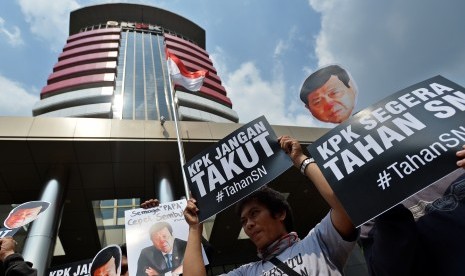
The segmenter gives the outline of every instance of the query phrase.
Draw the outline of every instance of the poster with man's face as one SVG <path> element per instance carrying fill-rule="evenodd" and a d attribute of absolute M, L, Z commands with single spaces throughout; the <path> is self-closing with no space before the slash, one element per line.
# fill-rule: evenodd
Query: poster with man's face
<path fill-rule="evenodd" d="M 187 204 L 187 200 L 179 200 L 171 202 L 162 203 L 157 207 L 146 209 L 141 208 L 125 211 L 125 225 L 129 275 L 143 276 L 148 275 L 177 275 L 182 274 L 183 268 L 184 253 L 187 244 L 188 230 L 189 227 L 184 218 L 183 212 Z M 209 263 L 203 250 L 203 256 L 205 265 Z"/>
<path fill-rule="evenodd" d="M 90 276 L 120 276 L 121 272 L 121 260 L 122 256 L 121 249 L 118 245 L 108 245 L 108 246 L 99 251 L 96 255 L 92 261 L 90 268 Z"/>
<path fill-rule="evenodd" d="M 49 207 L 50 203 L 43 201 L 29 201 L 31 202 L 26 202 L 16 207 L 10 212 L 8 216 L 4 221 L 4 226 L 9 229 L 13 229 L 21 227 L 33 221 L 38 218 L 40 214 L 41 214 Z"/>
<path fill-rule="evenodd" d="M 352 113 L 356 103 L 357 93 L 357 89 L 354 81 L 351 77 L 348 71 L 339 65 L 328 65 L 317 70 L 308 77 L 303 84 L 300 93 L 300 97 L 305 106 L 313 117 L 322 122 L 338 124 L 348 119 Z"/>

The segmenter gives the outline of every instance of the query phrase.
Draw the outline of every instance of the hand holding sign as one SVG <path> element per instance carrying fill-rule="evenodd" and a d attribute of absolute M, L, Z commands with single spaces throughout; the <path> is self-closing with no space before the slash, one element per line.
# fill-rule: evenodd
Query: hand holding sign
<path fill-rule="evenodd" d="M 276 135 L 263 115 L 238 129 L 206 150 L 198 154 L 183 166 L 192 195 L 196 200 L 200 210 L 198 214 L 201 222 L 225 209 L 281 174 L 291 166 L 290 160 L 280 148 L 277 142 Z"/>

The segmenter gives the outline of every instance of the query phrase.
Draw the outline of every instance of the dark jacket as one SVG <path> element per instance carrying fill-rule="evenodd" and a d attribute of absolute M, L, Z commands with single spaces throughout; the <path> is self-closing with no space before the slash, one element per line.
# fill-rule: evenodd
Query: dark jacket
<path fill-rule="evenodd" d="M 4 259 L 3 265 L 4 273 L 5 276 L 37 276 L 37 272 L 36 270 L 32 268 L 32 264 L 29 262 L 24 261 L 23 257 L 19 254 L 17 253 L 13 253 L 15 254 L 10 255 Z"/>
<path fill-rule="evenodd" d="M 150 267 L 156 270 L 159 274 L 174 270 L 182 264 L 187 243 L 186 241 L 175 238 L 173 243 L 172 260 L 172 268 L 169 270 L 167 264 L 162 252 L 153 246 L 145 247 L 147 248 L 142 249 L 139 257 L 138 264 L 137 272 L 136 276 L 146 276 L 145 269 Z"/>

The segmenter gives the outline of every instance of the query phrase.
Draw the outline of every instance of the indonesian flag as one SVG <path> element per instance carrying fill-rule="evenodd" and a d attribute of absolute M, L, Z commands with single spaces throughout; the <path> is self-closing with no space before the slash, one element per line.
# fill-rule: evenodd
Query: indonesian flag
<path fill-rule="evenodd" d="M 188 70 L 182 62 L 177 56 L 169 52 L 166 48 L 166 54 L 168 61 L 167 63 L 169 72 L 174 83 L 184 87 L 191 91 L 199 91 L 203 84 L 204 78 L 208 75 L 208 71 L 202 70 L 192 72 Z"/>

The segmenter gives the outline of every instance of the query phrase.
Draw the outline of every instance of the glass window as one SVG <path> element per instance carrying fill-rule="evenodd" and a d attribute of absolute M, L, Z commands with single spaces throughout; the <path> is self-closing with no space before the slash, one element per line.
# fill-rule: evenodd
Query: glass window
<path fill-rule="evenodd" d="M 102 219 L 106 220 L 107 219 L 113 219 L 114 217 L 114 209 L 112 208 L 103 208 L 101 209 Z"/>
<path fill-rule="evenodd" d="M 102 207 L 106 207 L 109 206 L 113 207 L 114 205 L 115 204 L 113 199 L 111 200 L 103 200 L 100 202 L 100 206 Z"/>
<path fill-rule="evenodd" d="M 129 206 L 133 205 L 133 200 L 131 199 L 118 199 L 117 201 L 117 205 L 120 206 Z"/>
<path fill-rule="evenodd" d="M 126 51 L 125 73 L 123 103 L 123 119 L 133 119 L 133 113 L 134 99 L 133 101 L 134 93 L 134 88 L 135 54 L 136 42 L 135 37 L 135 33 L 129 33 L 128 35 Z"/>

